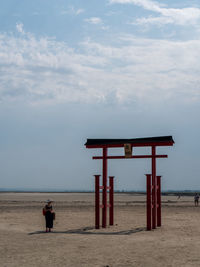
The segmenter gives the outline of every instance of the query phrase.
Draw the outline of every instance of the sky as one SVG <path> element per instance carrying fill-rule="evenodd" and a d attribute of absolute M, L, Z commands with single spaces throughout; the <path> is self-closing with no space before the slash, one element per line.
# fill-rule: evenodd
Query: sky
<path fill-rule="evenodd" d="M 173 147 L 157 148 L 158 153 L 168 154 L 168 159 L 157 159 L 157 174 L 162 176 L 162 190 L 200 190 L 200 125 L 199 121 L 200 111 L 200 3 L 196 0 L 170 0 L 166 1 L 136 0 L 41 0 L 30 1 L 24 0 L 1 0 L 0 19 L 0 188 L 42 190 L 94 190 L 94 174 L 102 174 L 102 162 L 92 160 L 92 156 L 100 155 L 101 151 L 85 148 L 84 144 L 88 138 L 135 138 L 172 135 L 175 142 Z M 115 175 L 115 190 L 145 190 L 145 173 L 151 173 L 151 163 L 149 159 L 127 159 L 125 160 L 109 160 L 108 175 Z M 110 149 L 109 154 L 123 155 L 123 149 Z M 148 149 L 136 148 L 134 154 L 150 153 Z"/>

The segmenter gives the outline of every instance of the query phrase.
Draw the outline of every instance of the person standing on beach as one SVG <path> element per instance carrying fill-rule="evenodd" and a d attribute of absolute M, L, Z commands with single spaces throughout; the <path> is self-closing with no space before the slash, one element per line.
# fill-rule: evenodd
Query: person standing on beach
<path fill-rule="evenodd" d="M 199 194 L 197 193 L 195 193 L 194 200 L 195 206 L 198 206 L 199 202 Z"/>
<path fill-rule="evenodd" d="M 46 232 L 51 232 L 51 230 L 53 227 L 53 221 L 55 218 L 55 212 L 53 211 L 52 202 L 51 200 L 47 200 L 47 202 L 45 203 L 47 203 L 43 209 L 43 215 L 45 216 L 46 226 Z"/>

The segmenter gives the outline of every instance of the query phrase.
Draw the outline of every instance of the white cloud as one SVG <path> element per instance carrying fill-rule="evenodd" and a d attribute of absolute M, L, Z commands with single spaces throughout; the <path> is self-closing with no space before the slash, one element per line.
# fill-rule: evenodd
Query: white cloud
<path fill-rule="evenodd" d="M 84 12 L 84 9 L 80 9 L 76 10 L 76 15 L 78 15 Z"/>
<path fill-rule="evenodd" d="M 0 34 L 0 79 L 1 83 L 0 92 L 0 101 L 20 100 L 33 103 L 54 102 L 82 102 L 109 101 L 110 97 L 121 103 L 125 103 L 128 101 L 150 101 L 171 100 L 175 99 L 191 101 L 200 101 L 200 90 L 199 86 L 200 82 L 200 63 L 199 59 L 200 49 L 200 40 L 196 40 L 181 42 L 167 41 L 136 38 L 132 36 L 122 36 L 117 41 L 117 45 L 105 45 L 88 40 L 81 44 L 81 53 L 71 48 L 62 42 L 46 38 L 37 39 L 32 34 L 26 34 L 18 38 L 7 34 Z"/>
<path fill-rule="evenodd" d="M 66 10 L 64 10 L 60 13 L 63 15 L 69 14 L 76 15 L 76 16 L 80 14 L 85 12 L 85 10 L 81 8 L 77 9 L 75 7 L 71 6 Z"/>
<path fill-rule="evenodd" d="M 150 0 L 110 0 L 111 5 L 112 3 L 129 4 L 134 4 L 142 7 L 149 10 L 158 11 L 160 8 L 158 3 Z"/>
<path fill-rule="evenodd" d="M 104 26 L 104 24 L 101 28 L 101 29 L 106 31 L 110 29 L 110 27 L 108 26 Z"/>
<path fill-rule="evenodd" d="M 16 26 L 17 31 L 22 34 L 25 34 L 24 30 L 24 26 L 23 23 L 17 23 Z"/>
<path fill-rule="evenodd" d="M 132 4 L 143 7 L 145 9 L 154 12 L 158 13 L 160 15 L 157 17 L 152 17 L 138 19 L 136 22 L 138 24 L 154 23 L 157 24 L 167 24 L 172 23 L 170 24 L 185 25 L 198 25 L 200 21 L 200 8 L 193 7 L 183 8 L 168 8 L 164 5 L 162 5 L 159 3 L 149 0 L 110 0 L 110 3 L 128 4 Z"/>
<path fill-rule="evenodd" d="M 162 17 L 164 16 L 158 17 L 153 17 L 151 16 L 146 18 L 142 17 L 144 18 L 139 18 L 134 21 L 134 22 L 128 24 L 133 24 L 137 25 L 144 24 L 148 25 L 153 24 L 161 25 L 164 24 L 169 24 L 173 23 L 173 19 L 169 17 Z"/>
<path fill-rule="evenodd" d="M 84 20 L 87 22 L 93 24 L 101 24 L 102 22 L 102 20 L 98 17 L 92 17 Z"/>

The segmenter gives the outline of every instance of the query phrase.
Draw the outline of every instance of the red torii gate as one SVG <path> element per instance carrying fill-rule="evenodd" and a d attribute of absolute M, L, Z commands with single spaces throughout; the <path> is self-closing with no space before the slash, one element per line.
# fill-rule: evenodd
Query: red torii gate
<path fill-rule="evenodd" d="M 167 155 L 156 155 L 156 146 L 173 146 L 174 142 L 172 136 L 162 136 L 160 137 L 137 138 L 133 139 L 87 139 L 87 142 L 85 144 L 86 148 L 94 149 L 101 148 L 103 152 L 103 156 L 96 156 L 92 159 L 102 159 L 103 163 L 103 186 L 99 186 L 99 175 L 95 176 L 96 180 L 96 203 L 99 201 L 97 194 L 97 190 L 99 193 L 99 189 L 103 189 L 102 208 L 102 227 L 106 228 L 107 207 L 109 206 L 113 212 L 113 205 L 107 204 L 107 188 L 111 189 L 110 195 L 110 199 L 113 199 L 113 190 L 111 186 L 107 187 L 107 160 L 110 159 L 138 158 L 150 158 L 152 161 L 152 174 L 147 174 L 147 230 L 155 229 L 157 226 L 161 226 L 161 192 L 160 183 L 161 176 L 156 176 L 156 158 L 167 158 Z M 108 156 L 108 148 L 117 148 L 120 147 L 124 147 L 126 153 L 126 148 L 131 149 L 131 152 L 128 150 L 125 156 Z M 151 147 L 151 155 L 132 155 L 132 147 Z M 96 228 L 99 228 L 99 204 L 96 204 L 95 208 L 96 218 Z M 113 225 L 113 214 L 111 214 L 111 220 Z M 151 217 L 152 219 L 152 225 L 151 222 Z"/>

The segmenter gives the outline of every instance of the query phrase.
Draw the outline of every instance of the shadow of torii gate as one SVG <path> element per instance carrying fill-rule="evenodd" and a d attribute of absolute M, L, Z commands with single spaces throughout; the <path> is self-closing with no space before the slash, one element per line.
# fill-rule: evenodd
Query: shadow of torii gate
<path fill-rule="evenodd" d="M 156 155 L 156 146 L 173 146 L 174 142 L 172 136 L 162 136 L 160 137 L 137 138 L 133 139 L 87 139 L 87 142 L 85 144 L 86 148 L 93 149 L 102 149 L 103 155 L 93 157 L 93 159 L 102 159 L 103 163 L 103 186 L 99 186 L 99 175 L 95 175 L 96 181 L 96 195 L 97 199 L 95 208 L 96 220 L 95 225 L 98 230 L 99 226 L 99 207 L 103 208 L 102 209 L 102 227 L 106 229 L 107 219 L 107 207 L 110 207 L 111 212 L 110 217 L 111 215 L 110 225 L 113 225 L 113 203 L 107 204 L 107 189 L 110 189 L 110 199 L 112 202 L 113 196 L 113 177 L 110 176 L 111 184 L 108 188 L 107 183 L 107 160 L 110 159 L 138 158 L 150 158 L 152 162 L 152 173 L 147 175 L 147 230 L 155 229 L 157 226 L 161 226 L 161 197 L 160 180 L 161 176 L 156 176 L 156 158 L 167 158 L 167 155 Z M 151 147 L 151 155 L 133 155 L 132 150 L 133 147 Z M 125 156 L 108 156 L 108 148 L 119 148 L 124 146 L 125 152 Z M 100 207 L 98 204 L 99 199 L 97 193 L 99 189 L 103 190 L 102 204 Z"/>

